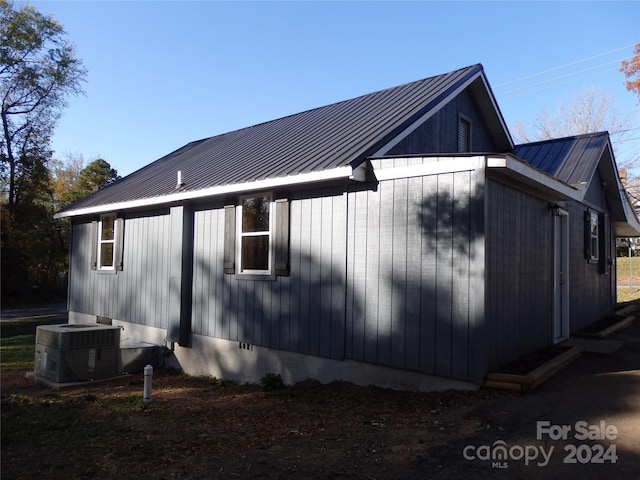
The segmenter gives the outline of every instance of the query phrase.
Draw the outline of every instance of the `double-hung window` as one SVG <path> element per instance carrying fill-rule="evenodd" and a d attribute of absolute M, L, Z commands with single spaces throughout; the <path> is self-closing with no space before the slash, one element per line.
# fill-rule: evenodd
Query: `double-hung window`
<path fill-rule="evenodd" d="M 272 194 L 263 194 L 241 197 L 239 212 L 240 219 L 238 237 L 239 243 L 238 247 L 240 273 L 271 274 L 272 240 L 272 217 L 271 212 Z"/>
<path fill-rule="evenodd" d="M 599 223 L 599 216 L 597 212 L 589 211 L 587 215 L 586 227 L 587 231 L 587 250 L 588 260 L 593 263 L 597 263 L 599 260 L 600 245 L 599 230 L 600 230 Z"/>
<path fill-rule="evenodd" d="M 111 270 L 115 268 L 115 250 L 116 228 L 115 215 L 105 215 L 100 218 L 99 227 L 98 254 L 98 268 L 100 269 Z"/>
<path fill-rule="evenodd" d="M 123 258 L 123 240 L 124 220 L 113 213 L 102 215 L 99 220 L 93 222 L 91 264 L 91 268 L 95 270 L 115 272 L 117 270 L 122 270 Z"/>
<path fill-rule="evenodd" d="M 278 196 L 270 192 L 246 195 L 239 198 L 236 203 L 225 206 L 224 253 L 224 273 L 228 274 L 253 275 L 261 276 L 266 279 L 289 275 L 289 203 L 282 191 Z"/>

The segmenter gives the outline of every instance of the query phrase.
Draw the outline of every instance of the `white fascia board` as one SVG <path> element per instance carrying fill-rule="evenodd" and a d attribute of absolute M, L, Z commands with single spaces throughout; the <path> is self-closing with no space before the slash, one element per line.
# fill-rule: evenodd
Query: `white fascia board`
<path fill-rule="evenodd" d="M 374 172 L 375 176 L 378 181 L 417 177 L 449 173 L 468 171 L 473 171 L 484 166 L 485 160 L 485 156 L 474 156 L 472 157 L 427 157 L 434 160 L 439 159 L 438 161 L 434 161 L 423 164 L 408 165 L 399 167 L 379 168 L 374 167 Z"/>
<path fill-rule="evenodd" d="M 271 178 L 250 182 L 212 187 L 193 191 L 185 191 L 161 196 L 100 205 L 56 213 L 53 218 L 60 218 L 94 214 L 107 212 L 156 206 L 223 195 L 246 193 L 252 191 L 264 190 L 320 182 L 343 179 L 349 179 L 358 180 L 361 175 L 350 166 L 290 176 Z"/>
<path fill-rule="evenodd" d="M 637 221 L 635 222 L 612 222 L 613 231 L 615 237 L 640 237 L 640 225 Z"/>
<path fill-rule="evenodd" d="M 409 135 L 445 105 L 458 95 L 476 80 L 483 73 L 479 72 L 474 75 L 458 88 L 414 122 L 402 132 L 373 154 L 372 157 L 377 157 L 386 155 L 392 148 Z"/>
<path fill-rule="evenodd" d="M 559 194 L 564 197 L 582 202 L 584 196 L 585 190 L 578 190 L 529 165 L 516 157 L 509 154 L 496 156 L 494 155 L 487 157 L 487 169 L 503 170 L 508 174 L 527 180 Z"/>
<path fill-rule="evenodd" d="M 621 202 L 626 222 L 614 222 L 615 227 L 614 231 L 617 236 L 636 237 L 640 237 L 640 222 L 631 204 L 628 199 L 627 194 L 618 178 L 618 191 L 621 195 Z"/>
<path fill-rule="evenodd" d="M 356 167 L 352 169 L 352 173 L 350 177 L 349 176 L 350 179 L 355 181 L 362 182 L 366 181 L 367 163 L 369 163 L 365 161 Z"/>

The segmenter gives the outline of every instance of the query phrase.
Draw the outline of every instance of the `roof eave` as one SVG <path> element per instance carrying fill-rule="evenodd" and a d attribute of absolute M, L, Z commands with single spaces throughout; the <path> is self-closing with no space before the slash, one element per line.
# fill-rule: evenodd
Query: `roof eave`
<path fill-rule="evenodd" d="M 149 208 L 225 195 L 241 194 L 253 191 L 269 190 L 313 183 L 319 183 L 338 180 L 364 181 L 366 172 L 363 167 L 352 168 L 351 165 L 332 169 L 283 177 L 277 177 L 243 183 L 218 186 L 192 191 L 184 191 L 166 195 L 113 203 L 98 205 L 90 207 L 60 211 L 54 214 L 54 218 L 60 218 L 75 217 L 87 215 L 94 215 L 108 212 Z"/>
<path fill-rule="evenodd" d="M 533 167 L 517 157 L 511 154 L 502 154 L 500 155 L 489 155 L 487 158 L 487 168 L 495 173 L 499 173 L 520 183 L 531 187 L 542 194 L 553 199 L 562 200 L 571 200 L 581 201 L 585 193 L 556 179 L 550 175 Z"/>

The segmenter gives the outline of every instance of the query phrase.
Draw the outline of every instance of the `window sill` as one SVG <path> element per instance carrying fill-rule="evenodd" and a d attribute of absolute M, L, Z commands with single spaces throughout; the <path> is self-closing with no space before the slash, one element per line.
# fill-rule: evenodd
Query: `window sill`
<path fill-rule="evenodd" d="M 115 275 L 117 274 L 117 270 L 115 269 L 97 269 L 97 271 L 99 274 L 110 275 Z"/>
<path fill-rule="evenodd" d="M 267 274 L 250 274 L 238 273 L 234 275 L 236 280 L 265 281 L 275 281 L 277 277 L 276 277 L 275 273 Z"/>

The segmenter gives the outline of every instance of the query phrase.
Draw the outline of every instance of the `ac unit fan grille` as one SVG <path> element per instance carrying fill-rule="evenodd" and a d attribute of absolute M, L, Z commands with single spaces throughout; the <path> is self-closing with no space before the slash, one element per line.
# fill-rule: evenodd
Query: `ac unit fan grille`
<path fill-rule="evenodd" d="M 37 330 L 36 343 L 38 344 L 45 345 L 53 347 L 59 347 L 59 336 L 57 332 L 47 330 L 38 328 Z"/>
<path fill-rule="evenodd" d="M 69 348 L 77 348 L 94 347 L 108 345 L 112 345 L 117 342 L 116 335 L 117 330 L 98 330 L 96 331 L 86 331 L 74 332 L 70 335 L 69 342 Z"/>
<path fill-rule="evenodd" d="M 36 335 L 36 343 L 42 345 L 57 348 L 69 349 L 92 348 L 115 345 L 119 345 L 119 330 L 116 328 L 92 328 L 93 325 L 88 326 L 84 325 L 54 325 L 52 326 L 42 326 L 37 328 Z"/>

